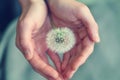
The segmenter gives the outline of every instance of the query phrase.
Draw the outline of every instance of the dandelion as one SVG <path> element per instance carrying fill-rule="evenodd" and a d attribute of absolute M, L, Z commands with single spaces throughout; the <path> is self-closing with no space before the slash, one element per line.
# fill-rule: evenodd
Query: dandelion
<path fill-rule="evenodd" d="M 66 27 L 62 28 L 54 28 L 48 32 L 46 39 L 46 43 L 48 48 L 53 51 L 57 53 L 64 53 L 68 51 L 72 48 L 74 47 L 76 40 L 75 41 L 75 36 L 71 29 L 70 29 Z"/>

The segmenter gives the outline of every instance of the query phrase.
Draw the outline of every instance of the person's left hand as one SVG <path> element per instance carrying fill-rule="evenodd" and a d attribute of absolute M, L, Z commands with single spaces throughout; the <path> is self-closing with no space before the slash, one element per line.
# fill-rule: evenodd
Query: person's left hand
<path fill-rule="evenodd" d="M 62 74 L 65 80 L 66 80 L 70 79 L 79 67 L 80 66 L 84 63 L 92 52 L 93 51 L 95 42 L 99 42 L 99 39 L 98 28 L 97 24 L 94 19 L 90 11 L 87 6 L 82 3 L 72 0 L 54 0 L 53 0 L 48 1 L 48 2 L 50 9 L 51 15 L 50 15 L 54 23 L 57 27 L 68 27 L 73 30 L 74 33 L 76 38 L 76 43 L 74 47 L 70 51 L 65 53 L 64 56 L 62 64 Z"/>
<path fill-rule="evenodd" d="M 26 59 L 31 65 L 34 70 L 40 74 L 45 77 L 49 80 L 62 80 L 62 78 L 57 70 L 50 66 L 46 52 L 48 51 L 48 49 L 45 42 L 46 36 L 48 32 L 51 28 L 50 22 L 49 18 L 47 14 L 47 8 L 44 1 L 42 0 L 19 0 L 21 4 L 22 8 L 22 13 L 18 20 L 16 35 L 16 45 L 18 48 L 23 54 Z M 59 67 L 60 64 L 59 59 L 56 54 L 51 54 L 53 53 L 49 51 L 48 53 L 51 58 L 52 58 L 54 62 L 56 62 Z"/>

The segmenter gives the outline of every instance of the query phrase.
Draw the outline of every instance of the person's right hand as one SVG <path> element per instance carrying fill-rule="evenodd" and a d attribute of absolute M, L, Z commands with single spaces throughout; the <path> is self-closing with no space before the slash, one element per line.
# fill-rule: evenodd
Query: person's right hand
<path fill-rule="evenodd" d="M 88 7 L 84 4 L 75 0 L 48 0 L 48 4 L 50 9 L 51 17 L 55 26 L 58 27 L 67 27 L 71 29 L 74 33 L 75 34 L 76 42 L 75 46 L 69 51 L 65 53 L 64 54 L 62 64 L 62 68 L 61 66 L 62 73 L 64 80 L 69 80 L 74 74 L 77 70 L 88 58 L 93 51 L 94 49 L 94 45 L 95 43 L 100 41 L 99 36 L 98 30 L 98 26 L 91 13 Z"/>
<path fill-rule="evenodd" d="M 47 15 L 47 8 L 43 0 L 20 0 L 20 1 L 22 8 L 22 13 L 18 21 L 17 27 L 16 44 L 16 45 L 20 50 L 31 65 L 36 72 L 37 72 L 45 77 L 50 80 L 62 80 L 58 71 L 51 67 L 48 62 L 46 52 L 48 50 L 46 45 L 45 42 L 46 35 L 47 33 L 51 28 L 48 16 Z M 54 61 L 57 62 L 59 65 L 60 63 L 57 57 L 59 57 L 55 54 L 50 53 L 52 52 L 48 52 L 50 57 L 54 58 L 53 62 Z"/>

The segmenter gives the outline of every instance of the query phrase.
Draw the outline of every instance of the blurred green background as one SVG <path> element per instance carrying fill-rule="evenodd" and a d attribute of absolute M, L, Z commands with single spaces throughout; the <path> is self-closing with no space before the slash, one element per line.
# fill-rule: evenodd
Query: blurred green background
<path fill-rule="evenodd" d="M 80 67 L 78 71 L 76 73 L 71 80 L 120 80 L 120 35 L 120 0 L 77 0 L 86 4 L 90 9 L 93 15 L 99 26 L 99 31 L 101 39 L 101 42 L 95 45 L 95 49 L 93 53 L 89 58 L 84 65 Z M 19 51 L 15 46 L 15 35 L 16 19 L 20 14 L 21 10 L 17 0 L 0 0 L 0 80 L 45 80 L 44 78 L 40 76 L 32 70 L 30 66 Z M 14 21 L 12 20 L 15 19 Z"/>

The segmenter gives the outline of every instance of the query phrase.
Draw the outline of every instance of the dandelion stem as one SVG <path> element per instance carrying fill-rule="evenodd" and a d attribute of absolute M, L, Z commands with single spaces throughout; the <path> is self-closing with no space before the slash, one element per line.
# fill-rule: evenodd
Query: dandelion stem
<path fill-rule="evenodd" d="M 56 26 L 53 21 L 51 14 L 50 17 L 50 22 L 52 26 L 53 30 L 54 28 L 55 30 Z"/>

